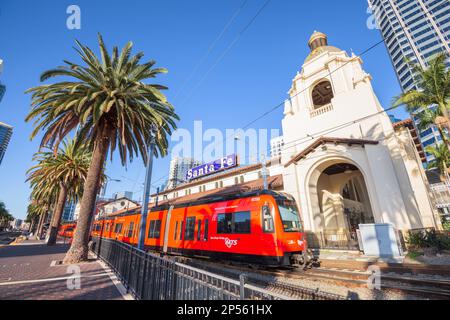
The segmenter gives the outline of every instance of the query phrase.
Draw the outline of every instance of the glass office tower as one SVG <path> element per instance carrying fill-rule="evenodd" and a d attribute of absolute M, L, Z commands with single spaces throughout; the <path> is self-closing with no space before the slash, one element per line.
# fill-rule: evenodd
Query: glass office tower
<path fill-rule="evenodd" d="M 412 71 L 405 58 L 413 63 L 418 64 L 425 68 L 429 59 L 440 52 L 450 52 L 450 0 L 368 0 L 384 39 L 400 84 L 403 91 L 407 91 L 415 88 Z M 438 143 L 442 141 L 435 127 L 420 132 L 420 137 L 424 147 Z M 433 157 L 427 153 L 427 160 L 432 161 Z M 450 59 L 447 59 L 447 66 L 450 67 Z"/>
<path fill-rule="evenodd" d="M 12 135 L 13 128 L 10 126 L 0 122 L 0 164 L 1 164 L 10 140 Z"/>

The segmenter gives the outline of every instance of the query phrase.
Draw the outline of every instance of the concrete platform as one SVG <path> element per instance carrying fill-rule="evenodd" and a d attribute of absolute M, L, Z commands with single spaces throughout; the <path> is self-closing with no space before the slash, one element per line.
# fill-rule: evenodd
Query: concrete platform
<path fill-rule="evenodd" d="M 77 265 L 58 265 L 63 258 L 70 246 L 61 244 L 51 247 L 38 240 L 28 240 L 12 245 L 0 247 L 0 300 L 122 300 L 127 298 L 113 280 L 115 276 L 101 264 L 95 260 Z"/>

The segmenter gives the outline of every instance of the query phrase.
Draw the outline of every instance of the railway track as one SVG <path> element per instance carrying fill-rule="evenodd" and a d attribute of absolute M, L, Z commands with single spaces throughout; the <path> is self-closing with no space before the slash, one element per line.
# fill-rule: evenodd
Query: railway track
<path fill-rule="evenodd" d="M 365 271 L 322 267 L 305 270 L 274 270 L 262 269 L 256 270 L 252 268 L 240 265 L 220 264 L 221 263 L 200 260 L 189 258 L 182 258 L 183 262 L 208 271 L 221 274 L 228 277 L 234 278 L 238 278 L 240 274 L 245 274 L 249 283 L 260 286 L 266 289 L 293 297 L 293 299 L 306 297 L 318 291 L 313 289 L 309 289 L 290 284 L 288 280 L 310 280 L 326 282 L 351 289 L 356 287 L 363 288 L 367 288 L 369 278 L 372 274 Z M 450 277 L 439 275 L 428 275 L 424 273 L 417 274 L 411 273 L 411 269 L 405 269 L 409 272 L 396 267 L 397 273 L 389 269 L 385 273 L 381 267 L 381 275 L 380 284 L 382 290 L 386 290 L 415 295 L 419 298 L 434 299 L 450 299 Z M 330 299 L 342 299 L 343 297 L 338 295 L 330 294 Z"/>

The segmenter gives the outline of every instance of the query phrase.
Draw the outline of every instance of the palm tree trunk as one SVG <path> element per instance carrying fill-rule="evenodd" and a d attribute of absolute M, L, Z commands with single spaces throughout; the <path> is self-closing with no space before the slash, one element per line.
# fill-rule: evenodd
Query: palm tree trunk
<path fill-rule="evenodd" d="M 62 215 L 66 204 L 68 190 L 66 186 L 62 184 L 61 187 L 58 197 L 58 198 L 54 211 L 52 220 L 49 228 L 47 234 L 47 244 L 48 246 L 52 246 L 56 244 L 57 236 L 58 229 L 61 222 Z"/>
<path fill-rule="evenodd" d="M 102 139 L 95 145 L 90 166 L 88 172 L 80 205 L 80 211 L 74 236 L 71 247 L 65 257 L 63 262 L 66 264 L 73 264 L 88 260 L 88 245 L 90 234 L 90 229 L 95 208 L 100 183 L 100 179 L 103 171 L 105 157 L 108 150 L 108 140 L 105 133 Z"/>
<path fill-rule="evenodd" d="M 40 216 L 42 216 L 41 219 L 38 229 L 37 234 L 38 238 L 41 238 L 43 231 L 43 230 L 45 223 L 46 219 L 47 221 L 48 211 L 45 212 L 45 213 Z"/>
<path fill-rule="evenodd" d="M 43 222 L 43 218 L 44 214 L 42 214 L 39 216 L 39 220 L 37 226 L 35 235 L 38 236 L 38 233 Z"/>
<path fill-rule="evenodd" d="M 448 120 L 450 120 L 449 110 L 447 108 L 445 104 L 439 104 L 439 108 L 441 111 L 443 116 Z"/>
<path fill-rule="evenodd" d="M 36 224 L 36 217 L 35 217 L 31 219 L 30 224 L 29 231 L 30 233 L 34 231 L 33 230 Z"/>
<path fill-rule="evenodd" d="M 439 133 L 442 139 L 445 144 L 449 145 L 449 142 L 446 135 L 443 130 L 441 126 L 437 126 L 438 128 Z"/>

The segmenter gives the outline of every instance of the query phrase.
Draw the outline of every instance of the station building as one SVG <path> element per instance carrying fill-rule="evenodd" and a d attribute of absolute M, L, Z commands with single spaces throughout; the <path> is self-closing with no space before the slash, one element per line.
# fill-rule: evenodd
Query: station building
<path fill-rule="evenodd" d="M 424 158 L 417 146 L 421 144 L 410 120 L 393 125 L 376 96 L 371 84 L 371 76 L 364 71 L 362 59 L 354 54 L 350 55 L 336 47 L 328 45 L 327 35 L 315 31 L 308 43 L 311 50 L 302 67 L 293 80 L 285 106 L 282 124 L 284 142 L 280 157 L 274 158 L 265 165 L 258 164 L 231 169 L 221 173 L 183 184 L 157 195 L 152 195 L 151 202 L 173 201 L 178 202 L 215 194 L 251 191 L 263 188 L 263 169 L 267 168 L 269 189 L 291 194 L 297 201 L 306 231 L 325 241 L 339 241 L 351 247 L 357 242 L 357 232 L 359 224 L 374 223 L 390 223 L 397 230 L 404 232 L 414 229 L 441 227 L 438 213 L 434 208 L 429 187 L 422 164 Z"/>

